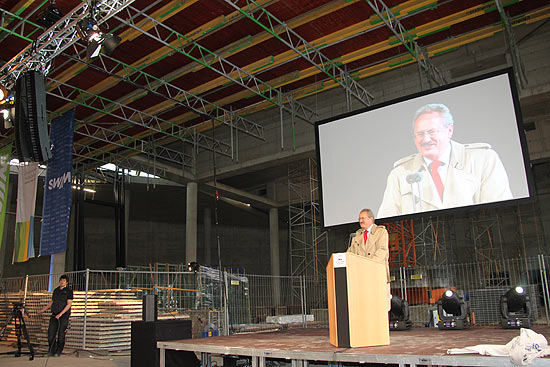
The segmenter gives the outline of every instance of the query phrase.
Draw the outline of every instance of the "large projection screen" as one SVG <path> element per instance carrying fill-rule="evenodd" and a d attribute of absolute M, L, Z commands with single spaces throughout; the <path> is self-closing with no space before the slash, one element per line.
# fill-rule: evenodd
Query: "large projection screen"
<path fill-rule="evenodd" d="M 316 138 L 321 194 L 321 204 L 324 227 L 357 222 L 359 210 L 370 207 L 378 220 L 395 219 L 428 213 L 432 215 L 440 211 L 531 198 L 532 182 L 519 105 L 511 70 L 507 69 L 457 84 L 393 101 L 350 114 L 329 119 L 316 124 Z M 438 119 L 442 114 L 440 105 L 434 109 L 434 104 L 447 106 L 455 124 L 446 126 Z M 437 171 L 439 179 L 435 177 L 430 163 L 438 153 L 443 163 Z M 431 104 L 431 113 L 425 113 L 415 120 L 415 115 L 420 108 Z"/>

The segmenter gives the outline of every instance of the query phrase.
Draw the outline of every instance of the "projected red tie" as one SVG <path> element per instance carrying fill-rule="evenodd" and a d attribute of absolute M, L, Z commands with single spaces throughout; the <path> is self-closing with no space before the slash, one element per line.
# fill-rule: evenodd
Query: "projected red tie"
<path fill-rule="evenodd" d="M 364 242 L 366 245 L 368 236 L 368 232 L 366 229 L 364 232 Z"/>
<path fill-rule="evenodd" d="M 443 190 L 443 184 L 441 178 L 439 174 L 438 169 L 442 164 L 442 162 L 438 161 L 433 161 L 430 165 L 432 179 L 437 189 L 439 195 L 442 200 Z"/>

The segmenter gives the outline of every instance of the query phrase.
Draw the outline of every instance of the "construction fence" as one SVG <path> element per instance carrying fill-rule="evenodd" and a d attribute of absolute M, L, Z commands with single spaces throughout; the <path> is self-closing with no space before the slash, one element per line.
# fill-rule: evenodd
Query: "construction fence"
<path fill-rule="evenodd" d="M 165 271 L 132 269 L 112 271 L 87 270 L 67 273 L 74 297 L 66 346 L 78 349 L 99 349 L 113 351 L 130 350 L 131 322 L 142 319 L 142 299 L 144 295 L 157 294 L 159 318 L 190 318 L 193 323 L 193 338 L 293 327 L 328 327 L 326 281 L 324 277 L 250 275 L 202 267 L 196 272 L 180 271 L 186 268 L 181 265 L 154 266 Z M 536 257 L 463 264 L 392 268 L 391 294 L 404 298 L 410 306 L 410 318 L 416 328 L 427 326 L 439 299 L 445 290 L 454 289 L 469 303 L 475 325 L 497 325 L 500 321 L 499 297 L 512 287 L 522 286 L 530 297 L 534 319 L 539 323 L 549 324 L 550 297 L 548 283 L 548 257 L 540 255 Z M 0 321 L 4 327 L 20 301 L 25 304 L 24 318 L 32 343 L 46 344 L 49 313 L 37 314 L 51 300 L 51 291 L 57 286 L 60 274 L 50 274 L 0 279 Z M 1 339 L 15 340 L 15 332 L 11 321 Z"/>

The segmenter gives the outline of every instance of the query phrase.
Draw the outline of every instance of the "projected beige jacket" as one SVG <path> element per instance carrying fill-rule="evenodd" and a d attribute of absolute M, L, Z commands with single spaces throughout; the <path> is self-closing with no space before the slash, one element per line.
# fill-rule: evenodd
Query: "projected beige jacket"
<path fill-rule="evenodd" d="M 388 243 L 388 233 L 385 227 L 374 224 L 365 245 L 364 241 L 364 230 L 362 229 L 357 230 L 355 235 L 352 240 L 351 244 L 347 251 L 358 255 L 373 259 L 386 264 L 387 282 L 390 282 L 390 278 L 388 260 L 389 256 Z"/>
<path fill-rule="evenodd" d="M 481 143 L 464 145 L 451 140 L 451 155 L 442 199 L 440 198 L 421 153 L 414 154 L 397 161 L 387 179 L 387 184 L 381 205 L 378 212 L 378 218 L 389 217 L 423 211 L 428 211 L 512 199 L 512 195 L 507 174 L 498 154 L 487 144 Z M 422 178 L 419 184 L 407 182 L 407 176 L 418 172 L 422 174 Z"/>

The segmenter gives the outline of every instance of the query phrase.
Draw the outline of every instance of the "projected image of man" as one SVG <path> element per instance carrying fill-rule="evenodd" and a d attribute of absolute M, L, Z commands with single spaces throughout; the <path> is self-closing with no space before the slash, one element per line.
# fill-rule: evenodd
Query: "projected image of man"
<path fill-rule="evenodd" d="M 389 175 L 378 217 L 389 217 L 399 215 L 512 199 L 507 173 L 497 153 L 487 143 L 461 144 L 451 139 L 454 131 L 454 120 L 448 107 L 442 104 L 428 104 L 417 110 L 413 122 L 414 141 L 418 152 L 397 161 Z"/>
<path fill-rule="evenodd" d="M 352 239 L 351 244 L 347 251 L 351 253 L 373 259 L 386 265 L 386 283 L 388 298 L 388 311 L 390 308 L 390 283 L 389 262 L 388 233 L 385 227 L 374 224 L 374 213 L 369 209 L 362 209 L 359 215 L 359 223 L 361 228 L 356 231 L 355 235 Z"/>

